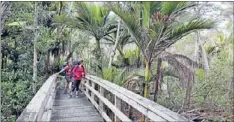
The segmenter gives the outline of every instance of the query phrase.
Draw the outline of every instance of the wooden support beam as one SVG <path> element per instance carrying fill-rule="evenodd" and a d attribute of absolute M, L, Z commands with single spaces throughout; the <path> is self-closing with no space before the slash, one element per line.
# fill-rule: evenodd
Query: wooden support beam
<path fill-rule="evenodd" d="M 134 108 L 153 121 L 189 121 L 188 119 L 166 108 L 150 100 L 143 97 L 115 84 L 108 81 L 95 76 L 89 75 L 87 75 L 86 78 L 108 91 L 114 95 L 121 100 L 127 103 Z M 108 106 L 102 99 L 103 98 L 98 95 L 95 95 L 99 98 L 115 113 L 116 116 L 117 114 L 115 110 L 114 112 L 111 108 L 111 105 Z M 118 101 L 120 100 L 116 99 L 116 103 L 118 103 Z M 123 120 L 122 118 L 118 116 L 119 118 L 119 119 Z M 95 93 L 97 92 L 93 91 L 91 91 Z"/>
<path fill-rule="evenodd" d="M 116 95 L 115 97 L 115 107 L 121 111 L 121 99 L 119 99 Z M 115 122 L 121 122 L 121 119 L 119 118 L 117 118 L 119 117 L 115 115 Z"/>
<path fill-rule="evenodd" d="M 104 105 L 102 101 L 101 101 L 99 97 L 99 107 L 101 111 L 104 111 Z M 105 97 L 104 96 L 105 89 L 100 86 L 100 90 L 99 88 L 100 92 L 99 90 L 101 96 Z"/>
<path fill-rule="evenodd" d="M 116 115 L 117 116 L 123 121 L 126 122 L 131 122 L 131 120 L 118 109 L 108 100 L 102 96 L 94 89 L 86 84 L 86 87 L 98 97 L 108 108 L 112 110 L 112 113 L 113 111 Z M 92 101 L 92 98 L 91 99 Z"/>
<path fill-rule="evenodd" d="M 94 102 L 95 101 L 94 99 L 94 95 L 95 96 L 93 92 L 91 92 L 91 98 Z M 95 88 L 95 83 L 93 82 L 91 82 L 91 86 L 94 90 L 95 89 L 94 86 Z"/>

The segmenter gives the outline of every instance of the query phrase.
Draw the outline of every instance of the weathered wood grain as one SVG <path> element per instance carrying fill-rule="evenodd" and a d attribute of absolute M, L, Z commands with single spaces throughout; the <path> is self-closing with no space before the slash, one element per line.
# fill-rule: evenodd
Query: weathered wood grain
<path fill-rule="evenodd" d="M 100 78 L 95 76 L 87 75 L 86 78 L 92 82 L 93 82 L 106 90 L 110 92 L 117 97 L 123 101 L 124 101 L 143 114 L 149 118 L 153 121 L 189 121 L 189 120 L 182 116 L 160 105 L 137 94 L 133 93 L 133 92 L 126 89 L 110 82 L 106 80 L 104 80 Z M 92 90 L 90 91 L 95 92 L 97 91 L 92 91 Z M 99 96 L 98 94 L 97 96 Z"/>
<path fill-rule="evenodd" d="M 44 112 L 45 114 L 45 108 L 47 107 L 49 108 L 53 105 L 51 104 L 47 105 L 50 97 L 51 97 L 52 94 L 50 94 L 55 92 L 55 84 L 57 76 L 57 74 L 53 74 L 55 75 L 50 76 L 38 91 L 27 106 L 22 113 L 18 118 L 16 121 L 16 122 L 29 121 L 41 121 L 43 117 Z"/>

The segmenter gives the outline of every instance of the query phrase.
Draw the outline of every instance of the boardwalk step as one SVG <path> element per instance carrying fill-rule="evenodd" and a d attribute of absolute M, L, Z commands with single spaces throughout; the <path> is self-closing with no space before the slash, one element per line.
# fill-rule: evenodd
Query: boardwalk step
<path fill-rule="evenodd" d="M 73 98 L 69 99 L 68 96 L 68 94 L 63 94 L 63 90 L 58 90 L 56 94 L 56 95 L 52 110 L 52 114 L 51 121 L 63 121 L 61 122 L 70 121 L 83 121 L 81 122 L 93 121 L 97 122 L 98 121 L 103 121 L 102 117 L 101 116 L 95 108 L 88 100 L 86 97 L 81 95 L 81 97 L 77 98 Z"/>
<path fill-rule="evenodd" d="M 96 111 L 84 112 L 80 112 L 82 111 L 78 112 L 76 114 L 76 112 L 62 113 L 58 114 L 57 112 L 57 114 L 53 114 L 53 118 L 64 118 L 79 117 L 84 117 L 88 115 L 91 116 L 98 116 L 99 115 Z"/>
<path fill-rule="evenodd" d="M 71 101 L 68 100 L 66 101 L 58 101 L 60 102 L 56 101 L 54 102 L 54 106 L 65 106 L 65 105 L 69 106 L 75 104 L 82 106 L 86 105 L 90 105 L 89 101 L 85 100 L 69 100 Z"/>
<path fill-rule="evenodd" d="M 59 108 L 53 108 L 52 112 L 53 114 L 60 113 L 71 113 L 72 112 L 77 113 L 82 112 L 95 111 L 95 108 L 92 106 L 88 107 L 84 107 L 86 108 L 82 107 L 75 107 L 63 109 Z"/>
<path fill-rule="evenodd" d="M 78 122 L 76 121 L 85 122 L 103 122 L 103 119 L 99 116 L 88 116 L 84 117 L 79 117 L 65 118 L 54 118 L 50 121 L 54 121 L 52 122 L 57 121 L 65 122 L 69 121 Z"/>

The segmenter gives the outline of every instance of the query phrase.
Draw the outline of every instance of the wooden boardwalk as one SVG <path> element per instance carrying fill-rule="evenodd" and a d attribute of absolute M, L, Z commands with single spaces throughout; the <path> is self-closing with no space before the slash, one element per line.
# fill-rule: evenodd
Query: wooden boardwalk
<path fill-rule="evenodd" d="M 133 121 L 121 111 L 121 102 L 124 102 L 144 115 L 152 121 L 166 122 L 170 121 L 177 122 L 186 122 L 190 121 L 190 120 L 162 106 L 135 93 L 117 85 L 108 81 L 92 75 L 87 75 L 85 79 L 81 82 L 81 86 L 83 93 L 77 98 L 69 98 L 68 94 L 63 94 L 63 89 L 59 88 L 62 79 L 58 78 L 58 74 L 53 74 L 55 75 L 50 76 L 42 86 L 18 118 L 16 122 L 23 122 L 28 121 L 32 122 L 43 121 L 60 121 L 64 122 L 71 121 L 79 121 L 86 122 L 94 121 L 96 122 L 111 121 L 118 122 L 116 121 L 131 122 Z M 111 119 L 106 112 L 105 108 L 107 107 L 114 113 L 114 117 Z M 108 100 L 104 94 L 108 92 L 114 96 L 114 101 Z M 94 88 L 98 85 L 98 89 Z M 94 99 L 96 97 L 98 101 Z"/>
<path fill-rule="evenodd" d="M 92 105 L 84 94 L 79 95 L 79 97 L 77 98 L 73 97 L 69 99 L 68 96 L 68 94 L 64 94 L 62 89 L 58 90 L 57 91 L 54 103 L 52 110 L 52 116 L 51 121 L 81 121 L 85 122 L 89 121 L 102 122 L 103 120 L 102 118 L 93 105 Z"/>

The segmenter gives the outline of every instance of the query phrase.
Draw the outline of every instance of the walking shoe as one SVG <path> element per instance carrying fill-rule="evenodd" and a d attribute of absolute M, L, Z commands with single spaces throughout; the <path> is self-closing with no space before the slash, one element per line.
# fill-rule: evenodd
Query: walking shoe
<path fill-rule="evenodd" d="M 76 99 L 77 98 L 81 97 L 78 95 L 80 94 L 76 95 Z"/>
<path fill-rule="evenodd" d="M 69 98 L 69 99 L 73 97 L 72 96 L 70 93 Z"/>

